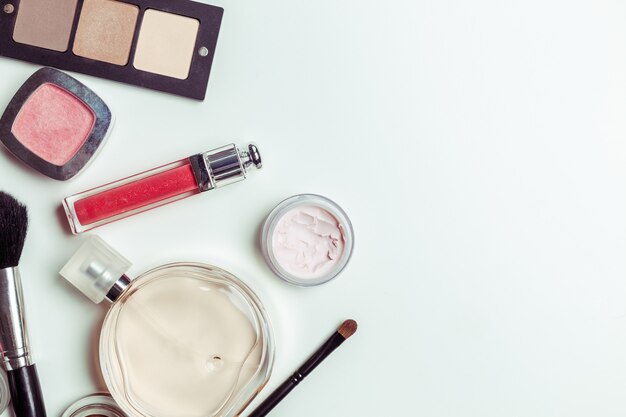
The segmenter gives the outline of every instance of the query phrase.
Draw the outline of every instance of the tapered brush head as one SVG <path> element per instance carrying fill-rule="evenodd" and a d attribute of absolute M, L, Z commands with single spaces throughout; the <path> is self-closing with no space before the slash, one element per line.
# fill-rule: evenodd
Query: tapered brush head
<path fill-rule="evenodd" d="M 23 249 L 27 232 L 28 218 L 26 207 L 9 194 L 0 191 L 0 269 L 10 268 L 18 266 Z"/>
<path fill-rule="evenodd" d="M 345 338 L 343 339 L 347 339 L 353 335 L 356 331 L 358 326 L 356 321 L 351 319 L 344 321 L 342 325 L 339 327 L 338 332 L 339 333 Z"/>

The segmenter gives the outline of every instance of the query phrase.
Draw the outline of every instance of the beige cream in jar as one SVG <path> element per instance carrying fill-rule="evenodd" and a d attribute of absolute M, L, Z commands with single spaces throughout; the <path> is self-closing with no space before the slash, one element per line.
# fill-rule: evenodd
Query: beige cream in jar
<path fill-rule="evenodd" d="M 100 366 L 109 391 L 122 410 L 132 417 L 201 417 L 238 415 L 268 381 L 273 362 L 274 348 L 270 324 L 259 300 L 247 286 L 230 273 L 214 266 L 192 263 L 167 265 L 154 269 L 131 281 L 124 275 L 130 264 L 98 237 L 87 240 L 60 273 L 97 303 L 107 298 L 113 302 L 104 322 L 100 339 Z"/>

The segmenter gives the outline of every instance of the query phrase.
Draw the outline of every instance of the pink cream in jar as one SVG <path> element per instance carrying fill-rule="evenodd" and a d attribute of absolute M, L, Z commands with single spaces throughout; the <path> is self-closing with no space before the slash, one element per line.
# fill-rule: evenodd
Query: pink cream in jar
<path fill-rule="evenodd" d="M 276 275 L 293 284 L 305 286 L 313 286 L 328 282 L 342 272 L 351 258 L 354 242 L 354 234 L 351 223 L 345 212 L 334 202 L 322 196 L 310 194 L 295 195 L 281 203 L 269 214 L 264 226 L 261 239 L 261 247 L 268 265 Z"/>

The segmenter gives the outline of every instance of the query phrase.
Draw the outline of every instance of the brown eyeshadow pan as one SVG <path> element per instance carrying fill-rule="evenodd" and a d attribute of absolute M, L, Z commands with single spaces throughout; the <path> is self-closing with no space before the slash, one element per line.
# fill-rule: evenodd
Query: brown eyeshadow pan
<path fill-rule="evenodd" d="M 223 8 L 188 0 L 5 0 L 0 15 L 0 55 L 39 64 L 82 73 L 175 94 L 200 100 L 204 99 L 219 33 L 223 12 Z"/>
<path fill-rule="evenodd" d="M 54 51 L 63 52 L 67 51 L 74 18 L 76 12 L 77 0 L 22 0 L 20 3 L 20 12 L 17 16 L 13 37 L 14 41 L 24 44 L 48 49 Z"/>

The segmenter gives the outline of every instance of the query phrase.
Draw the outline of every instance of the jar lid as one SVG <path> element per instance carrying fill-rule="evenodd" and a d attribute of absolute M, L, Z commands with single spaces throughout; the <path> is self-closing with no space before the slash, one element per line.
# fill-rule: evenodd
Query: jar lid
<path fill-rule="evenodd" d="M 74 403 L 63 413 L 62 417 L 127 417 L 110 395 L 105 393 L 96 393 L 82 398 Z"/>
<path fill-rule="evenodd" d="M 0 370 L 0 414 L 2 414 L 6 409 L 9 403 L 10 399 L 10 392 L 6 373 L 4 370 Z"/>

